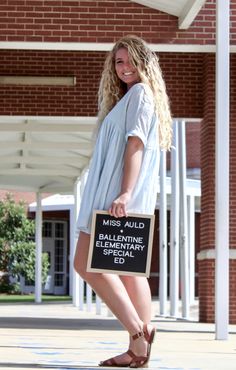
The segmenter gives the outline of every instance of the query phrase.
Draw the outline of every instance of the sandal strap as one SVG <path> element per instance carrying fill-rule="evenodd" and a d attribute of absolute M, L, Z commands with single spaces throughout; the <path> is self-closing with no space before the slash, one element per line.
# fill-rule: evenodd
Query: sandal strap
<path fill-rule="evenodd" d="M 142 363 L 147 361 L 147 356 L 138 356 L 133 353 L 132 350 L 129 349 L 127 352 L 127 353 L 132 359 L 131 364 L 130 362 L 130 366 L 132 364 L 139 364 L 141 365 Z"/>
<path fill-rule="evenodd" d="M 109 359 L 102 361 L 99 363 L 99 366 L 111 366 L 109 367 L 113 366 L 117 366 L 117 364 L 114 358 L 109 358 Z"/>
<path fill-rule="evenodd" d="M 132 336 L 132 339 L 135 340 L 141 337 L 144 337 L 145 335 L 143 331 L 141 331 L 137 333 Z"/>
<path fill-rule="evenodd" d="M 149 343 L 147 344 L 152 344 L 154 340 L 156 329 L 153 327 L 150 333 L 148 331 L 147 324 L 144 324 L 143 328 L 144 336 L 146 340 Z"/>

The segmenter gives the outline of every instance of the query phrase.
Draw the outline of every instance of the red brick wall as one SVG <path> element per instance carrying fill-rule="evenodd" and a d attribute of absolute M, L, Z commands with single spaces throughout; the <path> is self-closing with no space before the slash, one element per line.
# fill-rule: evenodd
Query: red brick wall
<path fill-rule="evenodd" d="M 236 260 L 234 259 L 235 260 L 230 260 L 230 293 L 229 291 L 230 306 L 229 311 L 230 323 L 232 323 L 236 324 L 236 288 L 235 290 L 236 284 Z"/>
<path fill-rule="evenodd" d="M 230 213 L 230 247 L 236 249 L 236 171 L 235 167 L 236 159 L 236 104 L 236 57 L 234 53 L 231 57 L 231 61 L 230 65 L 231 71 L 230 80 L 231 96 L 230 107 L 231 111 L 230 116 L 231 125 L 230 130 L 230 161 L 231 159 L 230 166 Z"/>
<path fill-rule="evenodd" d="M 198 265 L 199 277 L 198 282 L 199 280 L 198 292 L 199 290 L 199 322 L 214 322 L 215 318 L 215 285 L 214 281 L 215 277 L 215 261 L 211 259 L 201 260 Z"/>
<path fill-rule="evenodd" d="M 187 123 L 186 126 L 186 153 L 187 159 L 186 157 L 187 163 L 187 168 L 200 168 L 200 135 L 201 123 L 199 122 L 195 122 L 191 123 Z"/>
<path fill-rule="evenodd" d="M 31 203 L 36 201 L 36 193 L 19 191 L 11 190 L 0 190 L 0 200 L 6 199 L 5 198 L 8 193 L 10 193 L 15 201 L 16 202 L 23 201 L 28 205 Z M 50 195 L 48 194 L 44 194 L 43 193 L 42 198 L 44 198 Z"/>
<path fill-rule="evenodd" d="M 203 104 L 202 99 L 202 64 L 203 56 L 202 54 L 188 53 L 160 53 L 160 64 L 163 72 L 163 76 L 165 80 L 170 101 L 172 113 L 174 117 L 198 117 L 202 118 L 203 112 L 202 108 Z"/>
<path fill-rule="evenodd" d="M 201 127 L 201 169 L 202 173 L 201 180 L 202 187 L 201 208 L 201 237 L 200 246 L 202 250 L 215 248 L 215 62 L 213 54 L 204 56 L 204 70 L 203 68 L 204 82 L 203 86 L 204 92 L 204 118 Z M 231 146 L 230 153 L 230 249 L 236 249 L 236 230 L 235 226 L 236 218 L 236 193 L 235 189 L 236 179 L 235 163 L 236 153 L 235 149 L 236 133 L 236 111 L 235 107 L 236 99 L 236 58 L 233 54 L 231 57 L 231 104 L 230 127 L 230 142 Z M 201 321 L 212 322 L 214 321 L 215 278 L 214 271 L 215 260 L 199 260 L 199 287 L 200 317 Z M 235 289 L 236 283 L 236 260 L 231 258 L 230 263 L 230 323 L 236 323 L 236 293 Z"/>
<path fill-rule="evenodd" d="M 16 75 L 23 76 L 27 75 L 36 76 L 76 76 L 76 85 L 67 87 L 63 86 L 28 86 L 0 85 L 0 98 L 1 114 L 10 115 L 58 115 L 95 116 L 97 113 L 97 89 L 106 54 L 105 52 L 82 52 L 46 51 L 12 50 L 0 50 L 0 75 Z M 171 105 L 172 112 L 175 117 L 202 117 L 202 55 L 178 53 L 176 54 L 160 53 L 160 62 L 166 83 Z"/>
<path fill-rule="evenodd" d="M 206 55 L 204 58 L 204 68 L 203 73 L 204 81 L 203 85 L 204 103 L 204 118 L 201 127 L 201 187 L 202 191 L 201 204 L 201 249 L 205 249 L 214 248 L 215 244 L 215 221 L 214 214 L 215 204 L 214 191 L 215 183 L 214 179 L 215 175 L 215 60 L 214 55 Z"/>
<path fill-rule="evenodd" d="M 0 75 L 17 75 L 22 76 L 26 75 L 37 76 L 76 76 L 76 86 L 28 86 L 0 85 L 0 96 L 1 114 L 20 115 L 88 115 L 96 116 L 97 111 L 97 92 L 98 82 L 104 61 L 104 53 L 86 52 L 61 52 L 41 51 L 3 50 L 0 53 Z"/>
<path fill-rule="evenodd" d="M 204 118 L 201 127 L 201 187 L 202 191 L 201 202 L 201 220 L 200 249 L 215 249 L 215 191 L 214 193 L 215 179 L 215 59 L 214 55 L 204 55 L 203 72 Z M 215 260 L 199 260 L 199 315 L 200 321 L 207 322 L 214 322 L 214 278 Z"/>
<path fill-rule="evenodd" d="M 178 30 L 178 18 L 127 0 L 114 1 L 110 0 L 104 1 L 86 1 L 24 0 L 1 0 L 0 11 L 0 41 L 24 41 L 47 42 L 112 42 L 127 33 L 134 33 L 145 38 L 149 42 L 184 44 L 215 44 L 215 0 L 208 0 L 191 26 L 188 30 Z M 232 5 L 232 17 L 233 23 L 236 10 Z"/>
<path fill-rule="evenodd" d="M 235 167 L 236 159 L 236 56 L 235 54 L 231 56 L 231 65 L 230 63 L 231 70 L 230 81 L 231 89 L 231 101 L 230 110 L 231 108 L 230 117 L 230 248 L 236 250 L 236 171 Z M 230 261 L 230 323 L 236 323 L 236 261 L 235 259 Z"/>

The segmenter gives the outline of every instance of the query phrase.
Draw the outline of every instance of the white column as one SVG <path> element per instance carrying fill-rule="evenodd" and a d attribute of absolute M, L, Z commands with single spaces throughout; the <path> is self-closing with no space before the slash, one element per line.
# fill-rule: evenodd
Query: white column
<path fill-rule="evenodd" d="M 36 198 L 37 203 L 36 210 L 36 239 L 35 237 L 36 243 L 36 253 L 35 272 L 35 302 L 39 304 L 42 300 L 42 211 L 41 198 L 41 194 L 37 191 Z"/>
<path fill-rule="evenodd" d="M 74 215 L 74 205 L 70 208 L 69 215 L 69 221 L 70 229 L 69 227 L 70 239 L 70 245 L 69 264 L 69 294 L 73 299 L 73 287 L 74 271 L 73 260 L 75 243 L 74 242 L 74 220 L 75 222 Z"/>
<path fill-rule="evenodd" d="M 97 294 L 96 297 L 96 314 L 100 315 L 102 312 L 102 302 L 99 296 Z"/>
<path fill-rule="evenodd" d="M 85 289 L 85 285 L 84 281 L 80 276 L 79 279 L 79 309 L 82 310 L 84 305 L 84 299 Z M 87 180 L 88 173 L 88 169 L 85 169 L 82 174 L 81 176 L 80 183 L 80 197 L 82 198 L 84 190 L 85 185 Z M 87 290 L 86 293 L 87 295 Z"/>
<path fill-rule="evenodd" d="M 215 311 L 216 333 L 216 339 L 224 340 L 228 339 L 229 307 L 229 103 L 229 68 L 229 26 L 230 4 L 230 0 L 217 0 L 216 3 L 216 92 L 216 168 L 215 181 L 216 185 L 215 192 L 215 201 L 216 223 L 215 229 L 216 247 L 216 251 L 215 288 Z"/>
<path fill-rule="evenodd" d="M 78 215 L 80 204 L 80 181 L 76 181 L 74 185 L 74 210 L 71 221 L 72 235 L 71 243 L 70 262 L 70 270 L 72 277 L 72 296 L 73 304 L 75 307 L 79 307 L 79 301 L 80 289 L 79 276 L 76 272 L 73 266 L 74 257 L 77 243 L 78 236 L 76 232 L 76 223 Z"/>
<path fill-rule="evenodd" d="M 189 255 L 189 296 L 190 304 L 193 304 L 195 299 L 195 199 L 194 195 L 190 195 L 188 198 L 188 227 Z"/>
<path fill-rule="evenodd" d="M 168 279 L 167 272 L 167 205 L 166 196 L 167 198 L 166 191 L 166 151 L 163 150 L 161 153 L 160 164 L 160 195 L 159 218 L 159 291 L 160 313 L 162 315 L 167 315 L 167 277 Z"/>
<path fill-rule="evenodd" d="M 171 316 L 177 316 L 178 311 L 179 291 L 179 158 L 177 144 L 178 146 L 178 121 L 174 121 L 173 126 L 174 135 L 173 136 L 173 148 L 171 151 L 171 204 L 170 237 L 170 312 Z"/>
<path fill-rule="evenodd" d="M 185 128 L 185 121 L 181 121 L 179 124 L 179 165 L 180 167 L 179 171 L 180 181 L 180 260 L 181 282 L 181 287 L 182 309 L 182 315 L 185 319 L 189 317 L 189 259 L 188 226 L 187 199 L 186 190 L 186 151 Z"/>
<path fill-rule="evenodd" d="M 87 311 L 90 312 L 92 311 L 92 289 L 90 285 L 88 284 L 86 284 L 86 299 Z"/>

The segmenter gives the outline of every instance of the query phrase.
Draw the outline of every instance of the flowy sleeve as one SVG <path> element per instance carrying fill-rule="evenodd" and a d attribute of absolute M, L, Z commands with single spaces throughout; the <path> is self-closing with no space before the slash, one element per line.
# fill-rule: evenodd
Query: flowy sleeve
<path fill-rule="evenodd" d="M 133 86 L 128 103 L 126 117 L 126 141 L 131 136 L 136 136 L 140 138 L 146 147 L 148 137 L 152 122 L 154 111 L 154 106 L 152 93 L 149 87 L 144 87 L 142 83 L 140 83 Z"/>

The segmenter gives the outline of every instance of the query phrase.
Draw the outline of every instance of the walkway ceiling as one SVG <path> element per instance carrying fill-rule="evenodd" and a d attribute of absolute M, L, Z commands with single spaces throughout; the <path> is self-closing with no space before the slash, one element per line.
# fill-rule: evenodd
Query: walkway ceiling
<path fill-rule="evenodd" d="M 95 126 L 96 117 L 72 117 L 6 116 L 0 116 L 0 180 L 1 188 L 29 191 L 54 192 L 73 192 L 73 187 L 77 179 L 87 165 L 91 156 L 92 146 L 92 133 Z"/>
<path fill-rule="evenodd" d="M 89 162 L 92 150 L 92 133 L 95 126 L 96 117 L 65 117 L 19 116 L 0 116 L 0 188 L 5 189 L 59 193 L 72 193 L 75 182 Z M 163 11 L 179 18 L 179 28 L 188 28 L 205 2 L 205 0 L 138 0 L 134 2 Z"/>
<path fill-rule="evenodd" d="M 189 28 L 191 24 L 206 1 L 207 0 L 136 0 L 132 1 L 146 6 L 147 6 L 178 17 L 179 29 L 185 29 Z"/>

